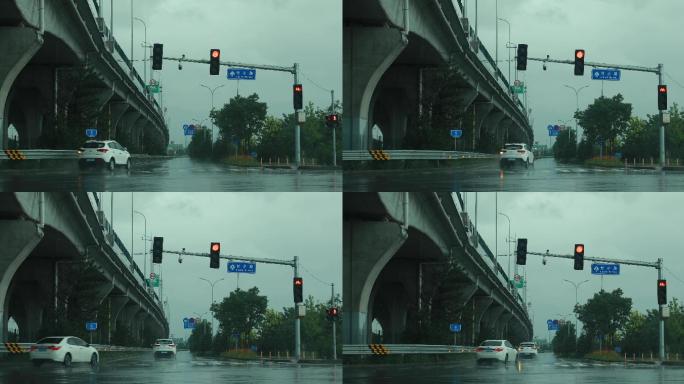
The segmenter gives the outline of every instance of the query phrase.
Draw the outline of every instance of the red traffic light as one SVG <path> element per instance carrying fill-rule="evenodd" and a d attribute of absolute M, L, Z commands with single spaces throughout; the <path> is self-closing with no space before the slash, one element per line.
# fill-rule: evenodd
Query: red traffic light
<path fill-rule="evenodd" d="M 214 252 L 220 252 L 220 243 L 212 243 L 211 246 L 211 251 Z"/>
<path fill-rule="evenodd" d="M 293 281 L 295 286 L 302 286 L 303 284 L 303 279 L 301 278 L 294 278 L 294 280 Z"/>
<path fill-rule="evenodd" d="M 294 91 L 298 93 L 301 93 L 303 90 L 303 86 L 300 84 L 298 84 L 294 86 Z"/>
<path fill-rule="evenodd" d="M 583 59 L 585 56 L 585 51 L 583 50 L 577 50 L 576 53 L 576 58 L 579 59 Z"/>
<path fill-rule="evenodd" d="M 577 253 L 583 253 L 584 251 L 584 246 L 582 244 L 578 244 L 577 246 L 576 244 L 575 251 Z"/>
<path fill-rule="evenodd" d="M 334 307 L 330 310 L 331 315 L 336 316 L 338 312 L 338 309 Z"/>
<path fill-rule="evenodd" d="M 211 57 L 214 58 L 219 58 L 220 56 L 220 50 L 216 49 L 212 49 L 211 52 Z"/>
<path fill-rule="evenodd" d="M 659 86 L 659 93 L 667 93 L 667 86 L 663 85 Z"/>
<path fill-rule="evenodd" d="M 666 280 L 659 280 L 658 282 L 658 286 L 661 287 L 666 287 L 667 285 L 667 284 Z"/>

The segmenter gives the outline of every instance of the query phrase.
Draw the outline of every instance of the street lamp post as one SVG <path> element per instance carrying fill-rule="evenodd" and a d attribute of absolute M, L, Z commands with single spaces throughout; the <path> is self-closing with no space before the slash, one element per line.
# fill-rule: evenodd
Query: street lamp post
<path fill-rule="evenodd" d="M 134 20 L 136 20 L 142 23 L 144 27 L 144 43 L 145 51 L 143 59 L 144 75 L 144 80 L 146 86 L 147 84 L 147 66 L 146 62 L 150 59 L 147 53 L 148 46 L 147 41 L 147 30 L 146 23 L 141 19 L 137 17 L 134 17 Z"/>
<path fill-rule="evenodd" d="M 568 88 L 574 91 L 576 95 L 576 113 L 579 112 L 579 93 L 584 89 L 589 87 L 589 85 L 583 86 L 578 89 L 574 87 L 568 85 L 564 85 L 564 87 Z M 577 139 L 578 131 L 578 125 L 576 115 L 575 116 L 575 128 L 576 138 L 579 143 L 578 137 Z"/>
<path fill-rule="evenodd" d="M 575 289 L 576 307 L 578 304 L 578 288 L 583 284 L 587 282 L 589 282 L 589 280 L 585 280 L 581 282 L 577 283 L 571 281 L 566 279 L 562 280 L 564 281 L 571 284 L 575 287 Z M 575 336 L 575 340 L 577 343 L 578 327 L 578 322 L 577 315 L 575 312 L 575 320 L 576 318 L 575 327 L 576 325 L 575 332 L 576 332 Z M 577 349 L 577 344 L 576 347 Z"/>
<path fill-rule="evenodd" d="M 214 285 L 219 282 L 223 280 L 225 280 L 225 278 L 220 279 L 213 282 L 210 281 L 210 280 L 203 278 L 199 278 L 202 280 L 207 282 L 211 287 L 211 300 L 212 306 L 214 303 Z M 212 336 L 213 334 L 213 314 L 212 317 L 211 324 Z"/>
<path fill-rule="evenodd" d="M 507 240 L 508 246 L 508 256 L 509 254 L 508 261 L 508 270 L 507 275 L 508 273 L 507 279 L 510 279 L 511 258 L 510 255 L 511 255 L 510 250 L 510 220 L 509 216 L 503 213 L 499 212 L 498 211 L 498 215 L 502 215 L 503 216 L 507 219 L 508 223 L 508 236 Z M 510 285 L 510 281 L 508 284 Z"/>
<path fill-rule="evenodd" d="M 508 58 L 508 79 L 509 85 L 510 87 L 511 71 L 511 65 L 510 48 L 512 47 L 508 46 L 511 44 L 511 25 L 509 21 L 503 18 L 497 18 L 498 22 L 499 21 L 505 22 L 508 26 L 508 40 L 507 44 Z M 508 91 L 510 92 L 510 88 Z"/>
<path fill-rule="evenodd" d="M 225 86 L 226 85 L 221 85 L 214 88 L 213 89 L 205 85 L 201 84 L 199 85 L 209 90 L 211 94 L 211 110 L 213 113 L 214 107 L 214 97 L 215 91 Z M 212 118 L 212 152 L 213 150 L 214 130 L 214 122 Z"/>
<path fill-rule="evenodd" d="M 144 240 L 145 238 L 144 247 L 144 259 L 143 266 L 144 270 L 143 273 L 144 279 L 147 278 L 147 259 L 148 261 L 147 254 L 147 242 L 146 221 L 146 216 L 137 210 L 133 212 L 142 216 L 144 220 Z"/>

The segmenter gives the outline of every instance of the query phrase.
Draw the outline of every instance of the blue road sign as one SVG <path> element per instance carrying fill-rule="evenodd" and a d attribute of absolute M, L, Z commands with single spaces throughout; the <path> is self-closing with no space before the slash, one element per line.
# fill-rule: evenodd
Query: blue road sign
<path fill-rule="evenodd" d="M 461 331 L 461 324 L 459 323 L 451 323 L 450 326 L 451 333 L 452 332 L 456 333 Z"/>
<path fill-rule="evenodd" d="M 621 71 L 618 69 L 592 69 L 592 79 L 595 80 L 618 81 L 622 80 L 621 79 Z"/>
<path fill-rule="evenodd" d="M 229 80 L 255 80 L 256 74 L 256 70 L 254 69 L 232 68 L 229 68 L 227 72 Z"/>
<path fill-rule="evenodd" d="M 560 327 L 558 320 L 547 320 L 547 326 L 549 331 L 557 331 L 561 328 Z"/>
<path fill-rule="evenodd" d="M 183 125 L 184 135 L 187 136 L 194 136 L 196 127 L 194 125 L 190 125 L 187 124 Z"/>
<path fill-rule="evenodd" d="M 91 128 L 85 130 L 85 135 L 89 138 L 96 138 L 98 134 L 98 133 L 97 129 L 93 128 Z"/>
<path fill-rule="evenodd" d="M 591 267 L 591 273 L 595 275 L 620 275 L 620 264 L 603 264 L 593 263 Z"/>
<path fill-rule="evenodd" d="M 96 331 L 97 329 L 97 322 L 86 322 L 86 330 L 89 331 Z"/>
<path fill-rule="evenodd" d="M 194 318 L 184 318 L 183 321 L 183 325 L 184 329 L 194 329 L 196 324 L 196 322 Z"/>
<path fill-rule="evenodd" d="M 451 130 L 450 133 L 452 138 L 457 139 L 462 137 L 462 130 Z"/>
<path fill-rule="evenodd" d="M 243 273 L 256 274 L 256 263 L 246 262 L 229 262 L 227 267 L 229 273 Z"/>

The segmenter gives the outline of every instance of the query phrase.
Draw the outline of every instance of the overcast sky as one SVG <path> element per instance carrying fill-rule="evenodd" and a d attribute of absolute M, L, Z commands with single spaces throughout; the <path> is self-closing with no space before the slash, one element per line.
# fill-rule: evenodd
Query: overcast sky
<path fill-rule="evenodd" d="M 342 194 L 333 193 L 134 193 L 133 198 L 135 209 L 147 216 L 147 237 L 164 236 L 164 249 L 209 253 L 210 242 L 221 242 L 221 254 L 292 260 L 295 255 L 299 256 L 305 296 L 313 295 L 317 301 L 329 301 L 331 293 L 330 283 L 334 283 L 337 292 L 341 292 L 342 258 L 341 225 Z M 200 277 L 213 281 L 223 278 L 227 279 L 216 284 L 213 292 L 217 302 L 237 288 L 237 274 L 228 274 L 226 261 L 222 260 L 220 269 L 209 269 L 209 258 L 185 257 L 183 263 L 179 265 L 177 256 L 163 255 L 164 294 L 170 305 L 172 334 L 177 337 L 190 335 L 182 327 L 182 318 L 207 312 L 211 301 L 211 288 Z M 255 275 L 239 274 L 239 285 L 242 290 L 257 286 L 268 299 L 269 307 L 279 310 L 293 305 L 292 281 L 293 275 L 292 267 L 259 263 Z M 114 198 L 114 228 L 130 251 L 131 235 L 131 193 L 115 193 Z M 144 219 L 139 215 L 134 214 L 134 253 L 143 252 Z M 110 194 L 105 193 L 103 198 L 105 214 L 110 217 Z M 136 255 L 135 260 L 143 271 L 143 256 Z"/>
<path fill-rule="evenodd" d="M 114 35 L 126 53 L 130 52 L 131 30 L 131 1 L 134 5 L 134 15 L 147 23 L 147 43 L 164 43 L 164 56 L 177 58 L 184 54 L 189 58 L 208 60 L 210 48 L 221 49 L 222 61 L 226 61 L 291 67 L 295 62 L 300 63 L 305 102 L 313 101 L 319 107 L 330 106 L 330 89 L 336 90 L 336 99 L 341 99 L 342 63 L 341 0 L 206 0 L 196 1 L 178 0 L 102 0 L 104 12 L 103 16 L 108 24 L 110 19 L 110 1 L 114 1 Z M 199 86 L 203 84 L 212 88 L 225 85 L 215 93 L 214 105 L 219 108 L 237 94 L 238 82 L 227 80 L 224 67 L 220 76 L 209 76 L 209 65 L 185 63 L 182 71 L 178 71 L 178 63 L 164 61 L 164 70 L 154 75 L 158 80 L 161 76 L 164 89 L 164 103 L 167 108 L 171 140 L 183 142 L 182 125 L 195 119 L 202 120 L 208 117 L 211 103 L 210 91 Z M 288 73 L 257 70 L 257 81 L 239 81 L 239 91 L 242 96 L 258 93 L 261 100 L 267 102 L 270 115 L 278 116 L 292 112 L 292 91 L 293 77 Z M 134 59 L 139 60 L 145 55 L 141 43 L 144 39 L 144 28 L 140 22 L 134 21 Z M 136 67 L 143 78 L 143 64 L 138 62 Z"/>
<path fill-rule="evenodd" d="M 510 216 L 511 223 L 511 238 L 528 238 L 528 251 L 572 254 L 575 243 L 585 243 L 585 257 L 594 257 L 651 261 L 663 257 L 665 269 L 664 275 L 668 282 L 668 298 L 677 297 L 680 301 L 684 300 L 684 259 L 680 256 L 684 245 L 680 218 L 684 216 L 684 193 L 498 193 L 498 211 Z M 584 271 L 574 271 L 572 259 L 548 259 L 545 267 L 540 256 L 527 255 L 528 299 L 531 303 L 536 336 L 547 337 L 546 320 L 572 313 L 575 297 L 575 288 L 563 279 L 578 283 L 587 279 L 591 280 L 579 287 L 579 302 L 583 303 L 601 288 L 601 277 L 591 275 L 590 268 L 591 262 L 586 262 Z M 621 276 L 605 276 L 602 285 L 608 292 L 620 287 L 634 301 L 633 308 L 643 312 L 657 307 L 656 287 L 657 271 L 652 268 L 621 266 Z M 478 229 L 494 253 L 495 245 L 495 193 L 478 193 Z M 498 216 L 498 254 L 506 254 L 508 250 L 506 242 L 508 223 L 505 217 Z M 475 193 L 467 193 L 469 211 L 473 221 Z M 507 270 L 508 258 L 499 258 L 500 264 Z M 515 244 L 511 244 L 511 252 L 515 253 Z"/>
<path fill-rule="evenodd" d="M 585 49 L 587 62 L 657 67 L 657 63 L 663 63 L 666 74 L 665 83 L 669 85 L 669 103 L 682 102 L 682 86 L 675 83 L 684 84 L 684 53 L 681 40 L 681 16 L 684 12 L 684 1 L 678 0 L 499 0 L 499 17 L 511 21 L 511 42 L 529 44 L 529 57 L 544 58 L 548 55 L 553 59 L 573 60 L 575 49 Z M 562 85 L 578 88 L 587 85 L 591 87 L 580 92 L 580 110 L 601 95 L 602 82 L 591 80 L 591 67 L 585 67 L 585 77 L 575 77 L 572 64 L 549 64 L 545 73 L 540 62 L 529 62 L 527 72 L 520 72 L 519 77 L 527 82 L 529 107 L 533 110 L 531 117 L 534 123 L 535 141 L 548 144 L 547 125 L 572 119 L 576 104 L 575 93 Z M 604 93 L 607 98 L 622 92 L 626 101 L 633 104 L 633 114 L 645 118 L 647 114 L 657 114 L 657 89 L 658 79 L 655 74 L 623 71 L 621 82 L 604 82 Z M 495 0 L 480 0 L 478 6 L 479 35 L 491 54 L 495 56 L 495 21 L 496 17 Z M 508 38 L 508 25 L 504 22 L 499 22 L 499 59 L 502 72 L 508 73 L 506 42 Z M 466 0 L 471 20 L 475 20 L 475 0 Z M 511 49 L 511 57 L 515 57 L 515 51 Z M 515 61 L 511 65 L 515 74 Z"/>

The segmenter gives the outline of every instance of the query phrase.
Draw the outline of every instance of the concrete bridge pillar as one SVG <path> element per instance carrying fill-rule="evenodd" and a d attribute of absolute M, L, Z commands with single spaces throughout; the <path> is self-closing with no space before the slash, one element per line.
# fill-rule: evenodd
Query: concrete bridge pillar
<path fill-rule="evenodd" d="M 112 332 L 116 330 L 117 326 L 117 322 L 122 311 L 125 306 L 130 300 L 128 296 L 124 295 L 118 295 L 116 296 L 111 296 L 108 298 L 109 302 L 109 321 L 106 327 L 107 343 L 111 345 Z"/>
<path fill-rule="evenodd" d="M 15 274 L 21 265 L 35 248 L 43 237 L 43 233 L 36 223 L 20 220 L 0 220 L 0 251 L 0 341 L 7 341 L 7 334 L 9 314 L 9 287 Z"/>
<path fill-rule="evenodd" d="M 133 326 L 135 330 L 135 338 L 140 344 L 143 340 L 143 334 L 145 330 L 145 320 L 149 315 L 147 311 L 143 308 L 139 308 L 139 310 L 134 317 Z"/>
<path fill-rule="evenodd" d="M 397 223 L 385 222 L 371 222 L 351 220 L 344 222 L 343 239 L 343 273 L 344 279 L 343 290 L 345 317 L 343 333 L 346 344 L 366 344 L 370 339 L 370 324 L 372 320 L 368 317 L 371 292 L 380 273 L 384 267 L 404 243 L 407 237 L 405 230 Z"/>
<path fill-rule="evenodd" d="M 19 328 L 19 342 L 35 342 L 39 331 L 42 325 L 45 305 L 43 298 L 48 296 L 36 282 L 24 282 L 16 284 L 13 290 L 11 309 L 12 316 L 15 320 Z"/>
<path fill-rule="evenodd" d="M 109 120 L 108 135 L 107 134 L 108 139 L 115 139 L 117 136 L 117 129 L 123 117 L 130 107 L 128 103 L 124 102 L 109 102 Z"/>
<path fill-rule="evenodd" d="M 503 112 L 496 110 L 492 110 L 486 117 L 483 125 L 487 136 L 495 150 L 501 149 L 504 143 L 502 137 L 501 133 L 500 124 L 505 116 Z"/>
<path fill-rule="evenodd" d="M 7 102 L 12 86 L 19 75 L 43 44 L 43 39 L 34 29 L 23 27 L 0 27 L 0 51 L 2 54 L 0 57 L 0 128 L 2 132 L 2 136 L 0 140 L 0 145 L 2 149 L 6 149 L 8 145 L 8 117 L 9 107 Z"/>
<path fill-rule="evenodd" d="M 345 115 L 343 119 L 343 144 L 344 150 L 362 150 L 369 149 L 371 144 L 371 128 L 369 124 L 371 109 L 371 99 L 380 80 L 385 72 L 407 46 L 407 41 L 399 30 L 390 28 L 350 26 L 344 28 L 343 51 L 344 82 L 343 87 L 343 102 L 345 106 Z"/>
<path fill-rule="evenodd" d="M 373 317 L 377 318 L 383 329 L 383 343 L 400 344 L 407 325 L 407 317 L 409 309 L 409 303 L 411 301 L 403 285 L 399 283 L 390 283 L 375 287 L 378 291 L 373 298 Z"/>
<path fill-rule="evenodd" d="M 483 317 L 485 313 L 493 302 L 493 299 L 490 297 L 476 296 L 473 300 L 471 304 L 472 308 L 471 310 L 472 314 L 471 323 L 471 341 L 472 345 L 476 345 L 479 341 L 479 337 L 481 330 L 481 325 Z"/>
<path fill-rule="evenodd" d="M 496 333 L 496 327 L 498 323 L 499 319 L 504 312 L 505 308 L 497 303 L 493 303 L 488 309 L 485 313 L 482 319 L 482 323 L 486 326 L 488 331 L 490 330 Z M 487 335 L 487 337 L 491 337 L 493 335 Z"/>
<path fill-rule="evenodd" d="M 134 143 L 133 138 L 135 127 L 136 122 L 141 118 L 141 114 L 133 108 L 129 108 L 124 114 L 121 118 L 117 127 L 116 132 L 116 140 L 123 145 L 129 148 L 129 150 L 133 150 Z"/>
<path fill-rule="evenodd" d="M 479 144 L 481 139 L 482 128 L 488 117 L 493 109 L 493 103 L 476 103 L 474 106 L 474 115 L 475 113 L 474 125 L 472 131 L 472 148 L 474 152 L 479 148 Z"/>
<path fill-rule="evenodd" d="M 115 94 L 113 89 L 101 88 L 93 88 L 82 90 L 82 94 L 78 101 L 79 102 L 87 103 L 92 108 L 92 112 L 89 117 L 90 121 L 86 123 L 90 127 L 98 128 L 98 136 L 102 139 L 106 138 L 107 132 L 105 124 L 99 120 L 102 117 L 105 107 Z"/>
<path fill-rule="evenodd" d="M 509 312 L 504 312 L 499 318 L 496 323 L 495 327 L 496 336 L 503 339 L 508 337 L 508 325 L 513 315 Z"/>

